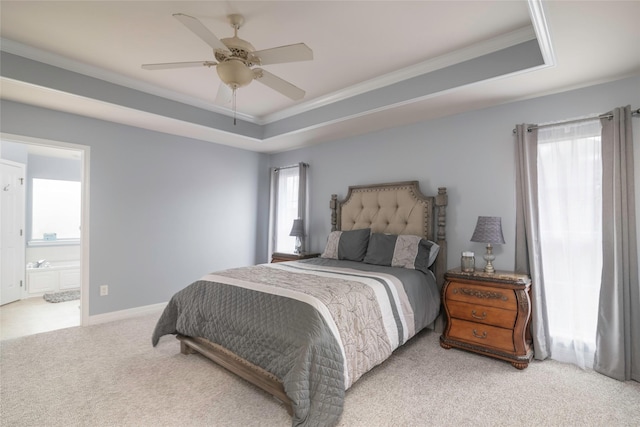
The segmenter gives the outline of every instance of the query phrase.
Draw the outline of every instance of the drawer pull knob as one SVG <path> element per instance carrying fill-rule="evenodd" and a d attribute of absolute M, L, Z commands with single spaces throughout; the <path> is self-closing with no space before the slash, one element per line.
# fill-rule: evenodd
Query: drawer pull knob
<path fill-rule="evenodd" d="M 487 313 L 486 312 L 482 312 L 482 315 L 478 315 L 476 314 L 476 310 L 472 310 L 472 314 L 471 312 L 472 317 L 479 320 L 483 320 L 487 317 Z"/>
<path fill-rule="evenodd" d="M 481 335 L 479 334 L 478 333 L 476 329 L 473 329 L 472 333 L 476 338 L 485 339 L 487 338 L 487 332 L 485 331 L 483 331 Z"/>

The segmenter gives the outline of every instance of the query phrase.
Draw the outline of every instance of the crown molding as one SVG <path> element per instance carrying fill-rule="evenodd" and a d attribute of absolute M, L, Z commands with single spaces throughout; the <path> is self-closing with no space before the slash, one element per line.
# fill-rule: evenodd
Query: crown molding
<path fill-rule="evenodd" d="M 474 82 L 435 92 L 413 98 L 347 115 L 339 118 L 322 121 L 306 127 L 282 133 L 272 137 L 265 138 L 262 142 L 268 142 L 273 139 L 281 137 L 285 135 L 293 135 L 337 124 L 342 122 L 356 119 L 390 110 L 400 108 L 441 96 L 448 93 L 460 90 L 462 88 L 476 85 L 480 83 L 485 83 L 532 72 L 549 67 L 549 65 L 545 64 L 539 66 L 513 72 L 479 81 L 480 82 Z"/>
<path fill-rule="evenodd" d="M 284 119 L 370 91 L 483 55 L 535 38 L 536 34 L 530 25 L 513 32 L 490 39 L 391 73 L 372 79 L 274 113 L 261 117 L 238 113 L 237 117 L 242 120 L 259 125 L 264 125 Z M 37 61 L 137 90 L 231 117 L 234 113 L 228 109 L 188 96 L 153 85 L 55 54 L 32 47 L 4 38 L 0 38 L 2 50 Z"/>
<path fill-rule="evenodd" d="M 528 0 L 529 15 L 532 23 L 543 59 L 547 66 L 556 66 L 556 60 L 546 19 L 543 7 L 542 0 Z"/>
<path fill-rule="evenodd" d="M 428 60 L 348 87 L 331 93 L 261 117 L 241 113 L 237 113 L 238 119 L 258 125 L 266 125 L 377 89 L 484 55 L 533 39 L 537 39 L 546 66 L 555 66 L 555 57 L 543 7 L 542 0 L 527 0 L 532 25 L 486 40 Z M 135 79 L 29 46 L 4 38 L 0 38 L 1 50 L 64 69 L 165 98 L 233 118 L 233 111 L 227 108 Z"/>
<path fill-rule="evenodd" d="M 0 50 L 60 68 L 102 80 L 125 87 L 172 100 L 226 116 L 233 117 L 233 112 L 226 108 L 169 90 L 135 79 L 97 67 L 33 47 L 5 38 L 0 38 Z M 237 118 L 251 123 L 258 124 L 258 119 L 254 116 L 237 112 Z"/>
<path fill-rule="evenodd" d="M 259 119 L 257 123 L 263 125 L 281 120 L 367 92 L 396 83 L 443 68 L 522 43 L 536 38 L 533 26 L 527 26 L 512 32 L 477 43 L 417 64 L 363 82 L 332 93 L 265 116 Z"/>

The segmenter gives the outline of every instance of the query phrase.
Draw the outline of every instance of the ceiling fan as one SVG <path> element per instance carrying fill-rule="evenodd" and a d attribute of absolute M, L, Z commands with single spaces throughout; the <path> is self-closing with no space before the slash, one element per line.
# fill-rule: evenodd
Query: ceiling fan
<path fill-rule="evenodd" d="M 298 100 L 304 97 L 305 91 L 265 70 L 256 66 L 311 60 L 313 59 L 313 51 L 303 43 L 294 44 L 256 51 L 252 44 L 242 39 L 237 36 L 238 30 L 244 23 L 244 17 L 239 14 L 228 15 L 229 22 L 234 31 L 234 37 L 219 39 L 196 18 L 182 13 L 177 13 L 172 15 L 213 49 L 215 61 L 203 61 L 147 64 L 143 64 L 142 68 L 148 70 L 155 70 L 190 67 L 215 67 L 222 82 L 216 98 L 216 102 L 227 101 L 233 96 L 235 113 L 235 90 L 256 80 L 293 100 Z"/>

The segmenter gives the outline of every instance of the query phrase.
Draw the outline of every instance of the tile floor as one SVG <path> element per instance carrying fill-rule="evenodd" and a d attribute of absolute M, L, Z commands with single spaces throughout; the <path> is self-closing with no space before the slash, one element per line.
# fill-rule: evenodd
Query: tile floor
<path fill-rule="evenodd" d="M 79 326 L 81 313 L 80 308 L 80 300 L 57 303 L 51 303 L 47 302 L 41 297 L 33 297 L 0 306 L 0 340 L 4 340 L 29 335 L 70 327 Z"/>

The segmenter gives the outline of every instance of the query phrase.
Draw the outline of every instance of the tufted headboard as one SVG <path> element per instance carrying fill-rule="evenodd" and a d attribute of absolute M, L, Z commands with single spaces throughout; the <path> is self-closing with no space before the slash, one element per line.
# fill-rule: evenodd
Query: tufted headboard
<path fill-rule="evenodd" d="M 372 232 L 394 234 L 407 234 L 421 236 L 437 243 L 441 247 L 438 256 L 433 268 L 439 286 L 443 285 L 445 272 L 447 267 L 446 226 L 446 216 L 447 196 L 445 187 L 440 187 L 436 196 L 426 196 L 421 193 L 417 180 L 393 183 L 356 186 L 350 186 L 346 198 L 339 201 L 336 194 L 332 195 L 330 207 L 332 211 L 332 231 L 371 228 Z"/>

